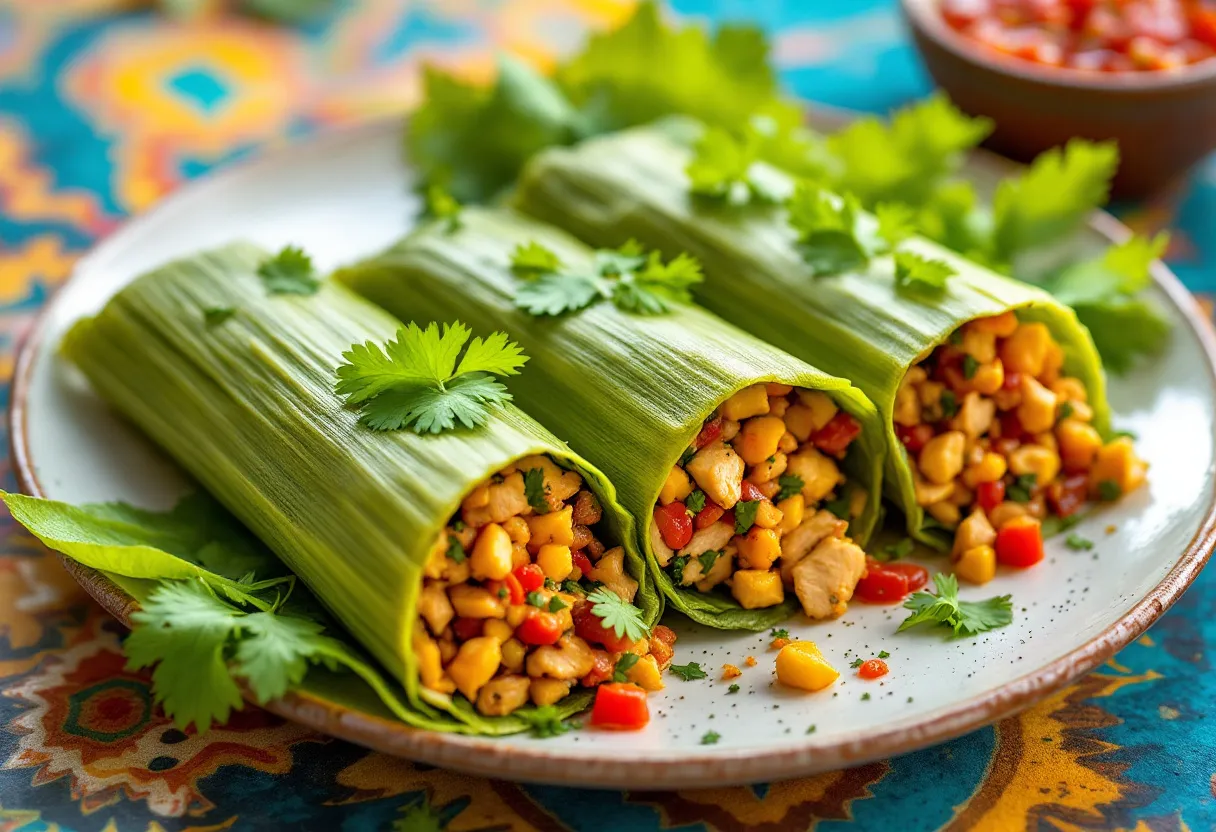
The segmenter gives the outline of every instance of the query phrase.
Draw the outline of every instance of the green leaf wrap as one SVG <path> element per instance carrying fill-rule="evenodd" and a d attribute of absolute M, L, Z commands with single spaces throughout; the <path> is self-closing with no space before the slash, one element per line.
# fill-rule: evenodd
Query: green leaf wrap
<path fill-rule="evenodd" d="M 1016 309 L 1026 319 L 1045 322 L 1066 353 L 1065 370 L 1085 383 L 1095 412 L 1094 423 L 1103 434 L 1109 433 L 1109 410 L 1100 360 L 1090 335 L 1071 309 L 1034 287 L 1001 276 L 927 240 L 912 238 L 900 247 L 952 265 L 956 272 L 942 292 L 922 294 L 897 290 L 891 256 L 873 258 L 864 269 L 816 279 L 797 248 L 797 235 L 787 222 L 784 207 L 763 205 L 735 208 L 691 195 L 685 171 L 698 126 L 680 119 L 597 138 L 574 147 L 548 150 L 533 159 L 521 178 L 515 200 L 519 209 L 562 227 L 595 246 L 615 246 L 630 238 L 669 254 L 685 251 L 702 260 L 706 279 L 697 292 L 698 301 L 717 314 L 789 352 L 853 382 L 874 401 L 884 421 L 889 448 L 885 489 L 906 515 L 909 533 L 937 548 L 949 545 L 949 536 L 925 526 L 925 513 L 915 502 L 912 475 L 904 449 L 895 437 L 892 418 L 895 396 L 906 371 L 967 321 Z M 793 180 L 775 169 L 765 168 L 766 180 L 783 192 L 793 191 Z"/>
<path fill-rule="evenodd" d="M 119 292 L 97 316 L 77 323 L 61 347 L 105 399 L 161 446 L 280 557 L 350 632 L 405 688 L 414 724 L 434 729 L 496 734 L 526 729 L 520 717 L 482 717 L 465 701 L 421 689 L 411 644 L 421 574 L 437 536 L 469 491 L 515 459 L 544 453 L 581 474 L 601 501 L 611 537 L 625 544 L 628 569 L 640 583 L 637 601 L 648 624 L 661 614 L 661 600 L 634 545 L 633 526 L 606 477 L 534 420 L 512 405 L 496 410 L 485 427 L 424 436 L 405 431 L 377 432 L 365 428 L 334 393 L 335 369 L 352 343 L 391 338 L 399 325 L 391 316 L 340 286 L 326 283 L 315 296 L 268 296 L 255 270 L 267 253 L 251 245 L 238 243 L 168 264 L 140 278 Z M 91 566 L 133 578 L 177 577 L 188 565 L 151 575 L 138 542 L 89 532 L 84 524 L 69 528 L 54 515 L 33 530 L 51 546 Z M 203 310 L 220 307 L 236 310 L 220 324 L 207 325 Z M 585 706 L 589 696 L 579 693 L 562 706 L 570 714 Z M 92 533 L 93 546 L 78 545 Z M 163 535 L 144 545 L 161 546 Z"/>
<path fill-rule="evenodd" d="M 510 388 L 519 406 L 568 440 L 571 446 L 605 471 L 615 484 L 623 506 L 636 520 L 637 534 L 659 586 L 672 605 L 698 622 L 724 629 L 766 629 L 789 616 L 797 601 L 762 610 L 744 610 L 729 595 L 676 588 L 655 560 L 647 531 L 659 492 L 669 472 L 715 408 L 736 391 L 758 382 L 774 381 L 826 392 L 861 422 L 864 431 L 844 462 L 848 475 L 870 492 L 866 508 L 851 526 L 851 534 L 864 545 L 878 517 L 884 443 L 874 407 L 857 389 L 743 332 L 699 308 L 680 305 L 667 314 L 647 316 L 625 313 L 606 300 L 561 317 L 534 317 L 515 305 L 513 297 L 522 282 L 510 269 L 512 251 L 520 244 L 535 241 L 554 251 L 569 269 L 591 268 L 593 252 L 567 234 L 512 212 L 465 208 L 458 231 L 436 223 L 424 227 L 380 255 L 337 273 L 335 278 L 391 311 L 421 323 L 458 316 L 480 335 L 501 327 L 520 343 L 531 359 L 520 377 L 511 380 Z"/>

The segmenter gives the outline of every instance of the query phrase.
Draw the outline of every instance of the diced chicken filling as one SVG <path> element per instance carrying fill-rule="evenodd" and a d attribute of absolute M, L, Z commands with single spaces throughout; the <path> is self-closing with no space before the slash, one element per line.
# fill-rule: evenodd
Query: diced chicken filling
<path fill-rule="evenodd" d="M 418 601 L 413 646 L 423 686 L 440 694 L 463 694 L 484 716 L 506 716 L 529 702 L 541 707 L 558 702 L 576 686 L 594 687 L 618 675 L 648 690 L 662 689 L 661 673 L 671 661 L 675 634 L 667 627 L 657 625 L 647 637 L 633 641 L 605 625 L 588 595 L 598 589 L 609 590 L 627 604 L 633 603 L 639 584 L 626 572 L 623 547 L 607 548 L 595 531 L 603 516 L 602 507 L 577 472 L 565 470 L 546 456 L 523 457 L 472 491 L 438 538 L 428 560 Z"/>
<path fill-rule="evenodd" d="M 1012 521 L 1040 523 L 1049 514 L 1069 518 L 1091 500 L 1111 501 L 1141 486 L 1148 467 L 1136 454 L 1131 439 L 1124 436 L 1105 443 L 1092 424 L 1093 414 L 1084 383 L 1063 373 L 1064 352 L 1044 323 L 1021 321 L 1013 311 L 967 323 L 950 340 L 909 370 L 898 392 L 894 409 L 895 429 L 912 462 L 917 501 L 934 520 L 955 531 L 955 561 L 974 555 L 990 555 L 997 533 Z M 978 572 L 991 576 L 991 569 Z"/>
<path fill-rule="evenodd" d="M 823 618 L 842 614 L 864 569 L 864 553 L 846 535 L 849 521 L 863 511 L 868 497 L 863 489 L 849 486 L 840 465 L 862 426 L 825 394 L 770 382 L 745 388 L 723 403 L 704 424 L 695 442 L 672 468 L 660 492 L 650 530 L 651 548 L 676 585 L 708 593 L 725 586 L 742 608 L 753 609 L 777 606 L 792 589 L 809 617 Z"/>

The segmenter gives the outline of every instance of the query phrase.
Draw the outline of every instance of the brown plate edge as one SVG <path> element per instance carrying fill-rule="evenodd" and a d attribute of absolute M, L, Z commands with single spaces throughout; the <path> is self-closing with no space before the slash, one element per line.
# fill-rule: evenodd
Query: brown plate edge
<path fill-rule="evenodd" d="M 1161 582 L 1109 627 L 1084 645 L 988 694 L 956 705 L 918 724 L 884 730 L 853 740 L 768 751 L 687 752 L 667 759 L 608 759 L 598 762 L 564 756 L 557 746 L 508 747 L 493 740 L 412 729 L 394 721 L 355 711 L 308 693 L 293 693 L 264 705 L 269 711 L 319 731 L 379 751 L 480 776 L 531 782 L 598 788 L 668 789 L 733 785 L 798 777 L 899 755 L 944 742 L 1017 713 L 1097 667 L 1146 631 L 1188 588 L 1208 560 L 1216 541 L 1216 496 L 1198 532 Z M 27 393 L 44 323 L 57 300 L 55 296 L 43 307 L 18 349 L 11 390 L 9 417 L 10 448 L 17 482 L 25 494 L 45 497 L 30 457 L 27 433 Z M 1191 294 L 1163 263 L 1153 264 L 1153 279 L 1186 320 L 1207 357 L 1209 372 L 1216 381 L 1216 335 Z M 127 626 L 137 603 L 102 573 L 60 556 L 65 568 L 99 604 Z M 398 119 L 331 131 L 307 142 L 348 141 L 369 133 L 400 129 Z M 1132 232 L 1110 214 L 1095 212 L 1090 227 L 1109 239 L 1120 241 Z M 206 178 L 210 181 L 244 174 L 278 153 L 242 162 Z M 160 203 L 156 208 L 119 226 L 122 231 L 172 201 L 192 193 L 188 186 Z M 834 113 L 823 121 L 836 121 Z"/>

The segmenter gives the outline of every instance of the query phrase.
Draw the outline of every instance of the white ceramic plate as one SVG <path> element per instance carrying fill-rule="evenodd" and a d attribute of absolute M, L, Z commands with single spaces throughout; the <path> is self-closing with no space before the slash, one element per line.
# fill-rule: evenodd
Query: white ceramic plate
<path fill-rule="evenodd" d="M 685 682 L 669 675 L 667 689 L 651 699 L 653 722 L 642 734 L 613 734 L 586 730 L 543 741 L 521 736 L 490 740 L 412 731 L 377 714 L 351 709 L 314 692 L 292 695 L 269 706 L 278 713 L 355 742 L 424 762 L 497 777 L 589 786 L 647 788 L 705 786 L 791 777 L 897 754 L 956 736 L 1023 708 L 1097 665 L 1145 630 L 1193 579 L 1210 552 L 1213 530 L 1214 345 L 1212 335 L 1190 297 L 1164 267 L 1157 268 L 1155 294 L 1177 328 L 1168 353 L 1130 376 L 1112 379 L 1111 397 L 1119 427 L 1135 430 L 1151 467 L 1150 486 L 1087 521 L 1077 531 L 1098 543 L 1093 553 L 1069 551 L 1060 540 L 1049 542 L 1047 562 L 1025 573 L 1004 571 L 988 586 L 963 590 L 966 598 L 1012 593 L 1016 612 L 1012 626 L 972 639 L 949 643 L 931 631 L 893 635 L 904 610 L 855 603 L 843 620 L 812 625 L 796 619 L 788 625 L 794 637 L 815 640 L 843 674 L 828 691 L 806 695 L 775 685 L 768 634 L 732 634 L 695 628 L 670 615 L 679 635 L 677 661 L 698 661 L 712 675 L 706 680 Z M 399 124 L 381 124 L 324 137 L 235 168 L 190 186 L 106 240 L 78 264 L 73 278 L 56 294 L 22 353 L 15 382 L 12 433 L 17 470 L 27 492 L 73 502 L 124 500 L 154 509 L 171 505 L 184 486 L 179 473 L 147 441 L 106 409 L 55 357 L 55 346 L 71 323 L 98 310 L 109 296 L 134 277 L 172 257 L 242 237 L 272 248 L 303 243 L 324 270 L 373 252 L 402 233 L 415 207 L 399 152 Z M 68 564 L 97 598 L 122 619 L 129 601 L 99 574 Z M 848 667 L 854 657 L 868 658 L 886 649 L 892 674 L 878 682 L 861 682 Z M 1114 220 L 1097 216 L 1088 245 L 1126 232 Z M 745 667 L 735 695 L 720 678 L 725 662 Z M 990 176 L 995 162 L 977 156 L 977 178 Z M 700 744 L 710 729 L 721 735 L 717 745 Z"/>

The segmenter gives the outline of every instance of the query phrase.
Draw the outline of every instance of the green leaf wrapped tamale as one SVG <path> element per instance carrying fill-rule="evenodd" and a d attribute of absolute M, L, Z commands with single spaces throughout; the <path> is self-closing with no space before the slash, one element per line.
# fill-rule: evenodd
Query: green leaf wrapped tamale
<path fill-rule="evenodd" d="M 467 208 L 455 223 L 430 223 L 378 256 L 338 272 L 334 277 L 392 312 L 423 322 L 459 315 L 478 333 L 505 326 L 531 356 L 527 371 L 511 387 L 518 403 L 605 471 L 616 485 L 622 504 L 635 518 L 658 583 L 671 604 L 698 622 L 726 629 L 767 629 L 798 605 L 784 590 L 793 589 L 807 614 L 818 617 L 841 613 L 865 564 L 859 548 L 842 540 L 847 517 L 849 535 L 864 544 L 877 519 L 884 444 L 874 408 L 856 389 L 690 305 L 645 294 L 645 277 L 695 267 L 688 259 L 663 265 L 632 250 L 593 252 L 566 234 L 515 213 Z"/>
<path fill-rule="evenodd" d="M 989 545 L 995 523 L 1020 515 L 1070 514 L 1088 498 L 1108 499 L 1138 486 L 1144 471 L 1126 438 L 1103 444 L 1109 437 L 1109 413 L 1101 364 L 1089 334 L 1069 308 L 1033 286 L 1002 277 L 931 242 L 913 237 L 870 254 L 837 229 L 813 238 L 797 230 L 783 199 L 798 190 L 793 179 L 762 164 L 756 173 L 774 199 L 741 206 L 691 193 L 687 173 L 698 128 L 685 121 L 673 121 L 590 140 L 574 148 L 548 150 L 532 160 L 519 183 L 515 202 L 520 209 L 562 227 L 594 245 L 614 246 L 629 238 L 666 253 L 687 252 L 704 262 L 706 278 L 697 300 L 731 322 L 828 371 L 851 380 L 877 404 L 890 445 L 885 489 L 906 514 L 909 532 L 931 545 L 948 546 L 978 505 L 989 515 L 961 544 Z M 859 227 L 892 233 L 857 211 Z M 913 284 L 921 276 L 941 286 Z"/>

